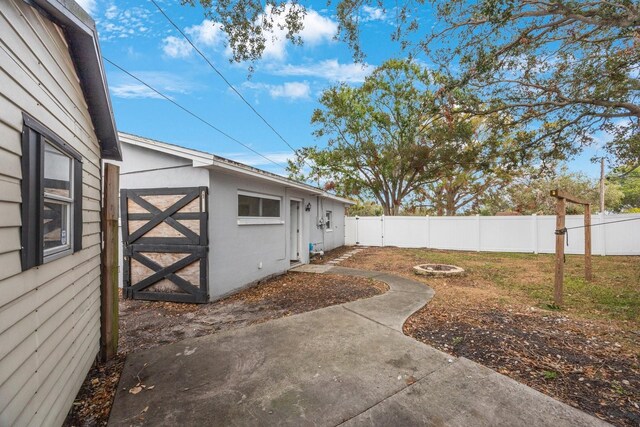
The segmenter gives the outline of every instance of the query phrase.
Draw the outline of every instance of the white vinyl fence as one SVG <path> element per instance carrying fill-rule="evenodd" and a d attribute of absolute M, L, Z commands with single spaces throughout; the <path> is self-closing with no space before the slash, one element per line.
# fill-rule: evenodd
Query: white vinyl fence
<path fill-rule="evenodd" d="M 473 216 L 439 217 L 428 216 L 414 217 L 347 217 L 345 223 L 345 245 L 382 246 L 497 252 L 555 253 L 555 216 L 533 216 Z M 640 255 L 640 214 L 620 214 L 616 215 L 592 215 L 592 253 L 598 255 Z M 584 254 L 584 228 L 568 229 L 568 245 L 564 250 L 570 254 Z M 583 225 L 583 215 L 567 215 L 566 220 L 566 228 Z"/>

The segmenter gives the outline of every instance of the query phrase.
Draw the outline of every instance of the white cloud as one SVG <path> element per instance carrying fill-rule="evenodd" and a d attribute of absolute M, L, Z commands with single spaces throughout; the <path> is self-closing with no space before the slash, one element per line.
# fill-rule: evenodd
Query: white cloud
<path fill-rule="evenodd" d="M 363 19 L 365 21 L 383 21 L 387 19 L 387 15 L 385 11 L 381 8 L 366 5 L 362 5 Z"/>
<path fill-rule="evenodd" d="M 284 28 L 286 23 L 286 14 L 296 5 L 288 4 L 282 14 L 274 14 L 273 9 L 271 5 L 266 6 L 264 14 L 267 19 L 273 19 L 273 29 L 265 34 L 266 42 L 263 57 L 267 59 L 282 60 L 286 57 L 288 41 L 285 36 L 287 32 Z M 325 42 L 331 41 L 337 32 L 338 26 L 336 22 L 328 18 L 321 15 L 313 9 L 307 9 L 306 13 L 303 19 L 303 28 L 298 35 L 299 35 L 305 45 L 311 46 L 315 46 Z M 258 20 L 263 19 L 262 15 Z"/>
<path fill-rule="evenodd" d="M 113 19 L 117 17 L 119 12 L 117 6 L 114 4 L 110 4 L 112 5 L 109 5 L 105 12 L 105 18 L 109 19 Z"/>
<path fill-rule="evenodd" d="M 153 17 L 151 12 L 145 8 L 137 6 L 122 10 L 112 3 L 105 10 L 103 16 L 96 17 L 96 21 L 100 35 L 101 42 L 117 39 L 128 38 L 133 36 L 150 35 L 149 28 L 153 26 Z"/>
<path fill-rule="evenodd" d="M 304 99 L 309 98 L 310 90 L 310 85 L 306 82 L 287 82 L 282 85 L 277 85 L 269 87 L 269 92 L 272 97 L 276 98 L 299 99 Z"/>
<path fill-rule="evenodd" d="M 76 0 L 76 2 L 89 14 L 93 16 L 96 10 L 96 0 Z"/>
<path fill-rule="evenodd" d="M 196 44 L 208 47 L 217 48 L 224 45 L 226 41 L 226 35 L 222 29 L 222 25 L 211 20 L 204 19 L 200 24 L 194 25 L 185 29 L 186 33 L 191 36 Z"/>
<path fill-rule="evenodd" d="M 284 12 L 280 14 L 274 13 L 272 5 L 267 5 L 263 14 L 259 16 L 256 20 L 273 19 L 273 29 L 264 33 L 265 41 L 265 48 L 263 54 L 263 59 L 280 61 L 285 59 L 287 55 L 287 48 L 290 44 L 286 37 L 285 21 L 286 15 L 294 7 L 299 7 L 291 4 L 287 4 Z M 308 9 L 303 20 L 303 27 L 299 34 L 305 46 L 316 46 L 323 43 L 332 41 L 338 29 L 338 24 L 330 18 L 324 16 L 312 9 Z M 228 40 L 220 23 L 205 19 L 199 24 L 188 27 L 184 30 L 197 45 L 218 50 L 225 46 L 225 56 L 231 56 L 231 52 L 228 46 Z"/>
<path fill-rule="evenodd" d="M 323 16 L 314 10 L 308 9 L 303 22 L 304 27 L 300 33 L 301 37 L 305 43 L 314 46 L 326 42 L 332 41 L 338 30 L 338 24 L 329 18 Z"/>
<path fill-rule="evenodd" d="M 153 71 L 135 71 L 131 73 L 169 97 L 173 94 L 188 94 L 197 88 L 196 84 L 178 75 L 169 72 Z M 131 99 L 152 98 L 157 99 L 162 97 L 146 86 L 124 75 L 116 75 L 115 84 L 111 85 L 110 90 L 114 97 Z"/>
<path fill-rule="evenodd" d="M 307 82 L 286 82 L 281 85 L 275 85 L 262 83 L 244 82 L 242 86 L 249 89 L 268 92 L 271 97 L 275 99 L 278 98 L 283 98 L 291 100 L 308 99 L 311 91 L 310 86 Z"/>
<path fill-rule="evenodd" d="M 186 58 L 190 56 L 193 52 L 193 48 L 185 39 L 172 36 L 167 36 L 162 41 L 162 49 L 165 55 L 172 58 Z"/>
<path fill-rule="evenodd" d="M 362 64 L 350 63 L 352 64 L 341 64 L 336 58 L 323 61 L 301 65 L 286 64 L 282 66 L 273 66 L 270 71 L 274 74 L 285 76 L 305 76 L 322 78 L 331 81 L 351 83 L 359 83 L 364 81 L 365 77 L 373 71 L 374 66 L 366 63 Z"/>
<path fill-rule="evenodd" d="M 147 87 L 143 85 L 138 83 L 134 83 L 128 84 L 124 84 L 116 85 L 111 87 L 110 89 L 113 96 L 116 97 L 128 99 L 143 98 L 149 98 L 162 99 L 162 97 Z"/>

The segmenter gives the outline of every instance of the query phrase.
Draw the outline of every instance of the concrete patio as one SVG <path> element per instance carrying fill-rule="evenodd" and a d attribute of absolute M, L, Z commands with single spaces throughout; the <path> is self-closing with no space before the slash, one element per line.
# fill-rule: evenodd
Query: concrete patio
<path fill-rule="evenodd" d="M 356 425 L 539 426 L 597 426 L 605 423 L 467 359 L 453 357 L 404 335 L 401 330 L 405 319 L 433 296 L 433 291 L 421 283 L 391 275 L 338 267 L 302 266 L 301 271 L 308 269 L 320 274 L 327 272 L 369 277 L 386 282 L 391 289 L 383 295 L 276 320 L 238 330 L 187 340 L 137 353 L 128 356 L 111 414 L 110 425 L 314 425 L 330 426 L 342 424 Z M 133 394 L 128 391 L 140 381 L 152 389 Z"/>

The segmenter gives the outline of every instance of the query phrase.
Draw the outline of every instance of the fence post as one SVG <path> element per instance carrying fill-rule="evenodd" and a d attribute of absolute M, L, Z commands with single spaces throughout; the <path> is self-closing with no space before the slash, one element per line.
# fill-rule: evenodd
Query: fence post
<path fill-rule="evenodd" d="M 359 229 L 358 231 L 359 225 L 359 216 L 356 215 L 355 218 L 355 234 L 356 246 L 359 245 Z"/>
<path fill-rule="evenodd" d="M 119 330 L 118 325 L 119 313 L 118 309 L 119 255 L 118 225 L 119 213 L 119 184 L 120 170 L 118 166 L 111 164 L 105 164 L 103 182 L 104 205 L 101 214 L 101 223 L 102 241 L 104 248 L 101 254 L 101 262 L 100 309 L 101 313 L 100 320 L 100 355 L 102 361 L 108 361 L 117 355 Z"/>
<path fill-rule="evenodd" d="M 602 256 L 606 256 L 607 251 L 606 250 L 606 225 L 602 225 L 601 227 L 600 225 L 601 244 L 602 250 L 601 254 Z M 600 212 L 600 223 L 604 223 L 605 221 L 605 214 L 604 212 Z"/>
<path fill-rule="evenodd" d="M 480 252 L 481 250 L 481 228 L 480 215 L 476 213 L 477 238 L 477 251 Z"/>
<path fill-rule="evenodd" d="M 385 225 L 385 215 L 383 214 L 381 218 L 381 246 L 384 247 L 384 243 Z"/>
<path fill-rule="evenodd" d="M 538 254 L 538 227 L 537 214 L 533 213 L 531 217 L 532 217 L 532 232 L 533 252 L 534 254 Z"/>
<path fill-rule="evenodd" d="M 427 228 L 426 243 L 426 248 L 430 248 L 431 247 L 430 238 L 430 216 L 428 215 L 426 215 L 426 224 Z"/>

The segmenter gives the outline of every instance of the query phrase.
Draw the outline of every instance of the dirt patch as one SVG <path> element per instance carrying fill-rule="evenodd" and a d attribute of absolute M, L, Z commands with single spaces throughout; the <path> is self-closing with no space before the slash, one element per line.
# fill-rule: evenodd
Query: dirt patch
<path fill-rule="evenodd" d="M 120 300 L 120 337 L 118 358 L 106 364 L 96 364 L 88 374 L 65 422 L 65 426 L 106 426 L 111 407 L 126 355 L 130 352 L 151 348 L 185 339 L 243 327 L 253 324 L 370 297 L 384 293 L 388 288 L 386 284 L 369 279 L 335 275 L 323 275 L 300 273 L 288 273 L 211 304 L 183 304 L 163 302 Z"/>
<path fill-rule="evenodd" d="M 493 308 L 485 310 L 468 310 L 464 313 L 426 306 L 405 323 L 404 330 L 406 334 L 451 354 L 462 356 L 482 364 L 555 398 L 617 425 L 640 426 L 640 375 L 638 353 L 634 354 L 633 349 L 618 342 L 609 341 L 608 334 L 596 326 L 589 331 L 589 324 L 574 321 L 565 317 L 538 313 L 534 314 L 516 313 Z"/>
<path fill-rule="evenodd" d="M 616 425 L 640 426 L 640 321 L 637 314 L 640 306 L 640 259 L 636 257 L 594 257 L 595 281 L 583 282 L 581 257 L 568 257 L 566 267 L 565 296 L 566 306 L 560 311 L 549 309 L 553 296 L 553 257 L 546 255 L 477 253 L 390 248 L 371 248 L 355 255 L 340 265 L 390 272 L 424 282 L 437 291 L 432 301 L 408 319 L 404 328 L 406 334 L 456 356 L 463 356 L 482 364 L 553 397 Z M 414 275 L 411 267 L 420 263 L 441 263 L 458 265 L 467 271 L 465 277 L 431 278 Z"/>

